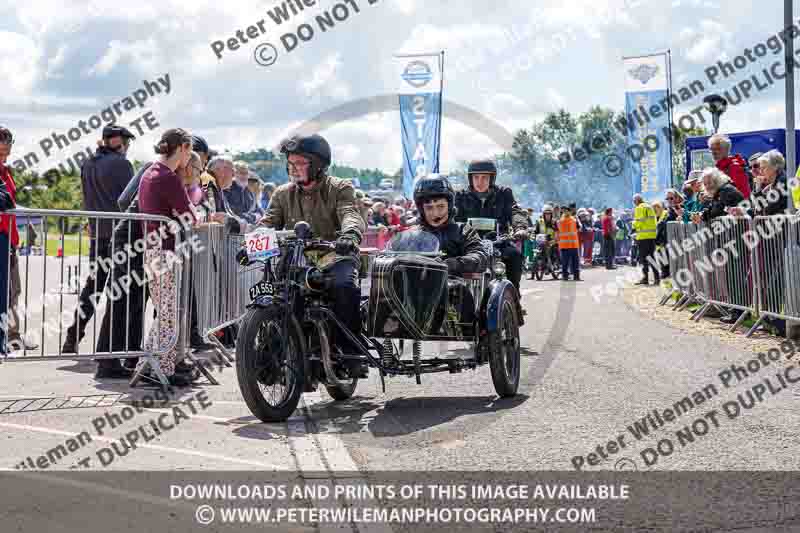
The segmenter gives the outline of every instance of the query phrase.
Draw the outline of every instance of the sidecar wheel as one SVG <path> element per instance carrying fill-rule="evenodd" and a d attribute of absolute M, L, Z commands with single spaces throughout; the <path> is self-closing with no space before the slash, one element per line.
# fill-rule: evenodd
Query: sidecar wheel
<path fill-rule="evenodd" d="M 246 404 L 254 416 L 266 423 L 282 422 L 288 419 L 296 409 L 304 389 L 305 373 L 302 344 L 299 325 L 294 317 L 290 317 L 288 326 L 289 334 L 284 344 L 281 332 L 285 309 L 277 308 L 252 308 L 244 318 L 237 339 L 236 368 L 239 387 Z"/>
<path fill-rule="evenodd" d="M 520 373 L 520 347 L 519 320 L 517 316 L 517 306 L 513 296 L 510 291 L 506 291 L 501 302 L 502 314 L 502 319 L 498 330 L 491 332 L 488 339 L 490 352 L 489 359 L 491 373 L 494 386 L 497 393 L 500 397 L 508 397 L 516 395 L 518 389 Z"/>

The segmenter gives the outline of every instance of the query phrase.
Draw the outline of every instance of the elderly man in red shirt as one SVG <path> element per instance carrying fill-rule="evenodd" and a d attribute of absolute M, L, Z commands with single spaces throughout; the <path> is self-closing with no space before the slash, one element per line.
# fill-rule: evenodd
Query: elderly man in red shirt
<path fill-rule="evenodd" d="M 715 134 L 710 137 L 708 141 L 708 145 L 717 168 L 728 176 L 733 184 L 747 200 L 751 194 L 751 189 L 748 176 L 745 170 L 746 163 L 744 159 L 740 154 L 730 155 L 731 145 L 731 141 L 729 137 L 721 134 Z"/>
<path fill-rule="evenodd" d="M 19 276 L 18 269 L 13 269 L 16 262 L 16 250 L 19 246 L 19 237 L 15 215 L 1 215 L 0 220 L 0 354 L 6 354 L 6 330 L 18 330 L 18 319 L 14 313 L 16 324 L 10 324 L 9 317 L 9 292 L 12 292 L 11 305 L 15 304 L 14 289 L 18 289 L 19 283 L 9 291 L 9 274 Z M 12 209 L 15 205 L 16 188 L 10 169 L 5 165 L 13 144 L 13 135 L 7 128 L 0 126 L 0 210 Z"/>

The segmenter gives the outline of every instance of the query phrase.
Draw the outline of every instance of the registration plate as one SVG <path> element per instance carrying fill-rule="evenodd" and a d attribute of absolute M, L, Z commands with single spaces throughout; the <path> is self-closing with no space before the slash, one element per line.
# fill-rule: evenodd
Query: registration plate
<path fill-rule="evenodd" d="M 273 296 L 275 291 L 272 282 L 261 281 L 256 284 L 249 289 L 250 299 L 253 300 L 261 296 Z"/>

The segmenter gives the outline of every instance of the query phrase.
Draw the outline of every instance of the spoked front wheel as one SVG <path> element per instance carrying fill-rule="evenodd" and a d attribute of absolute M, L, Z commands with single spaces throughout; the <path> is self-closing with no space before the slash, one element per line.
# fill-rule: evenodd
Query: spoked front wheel
<path fill-rule="evenodd" d="M 516 395 L 518 389 L 520 373 L 520 349 L 519 320 L 517 316 L 517 308 L 512 291 L 506 290 L 502 296 L 501 307 L 501 321 L 497 330 L 492 332 L 489 337 L 490 356 L 489 361 L 493 384 L 498 395 L 502 397 L 508 397 Z"/>
<path fill-rule="evenodd" d="M 281 422 L 287 420 L 296 409 L 303 391 L 305 372 L 303 356 L 303 346 L 298 323 L 294 317 L 288 317 L 288 335 L 283 333 L 284 308 L 252 308 L 244 318 L 237 340 L 237 378 L 244 401 L 252 413 L 264 423 Z"/>

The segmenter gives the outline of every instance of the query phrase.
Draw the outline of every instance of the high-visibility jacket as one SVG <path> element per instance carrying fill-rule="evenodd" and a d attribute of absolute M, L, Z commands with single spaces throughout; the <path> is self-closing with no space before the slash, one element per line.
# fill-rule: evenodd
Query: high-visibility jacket
<path fill-rule="evenodd" d="M 551 239 L 555 237 L 556 232 L 555 225 L 552 221 L 548 224 L 544 219 L 544 216 L 538 219 L 537 225 L 538 231 L 544 234 L 549 236 Z"/>
<path fill-rule="evenodd" d="M 579 249 L 579 244 L 577 224 L 576 219 L 570 216 L 566 216 L 561 218 L 558 223 L 558 243 L 559 249 Z"/>
<path fill-rule="evenodd" d="M 654 209 L 647 202 L 643 202 L 635 207 L 633 226 L 636 232 L 636 240 L 652 240 L 656 239 L 657 233 L 657 221 Z"/>

